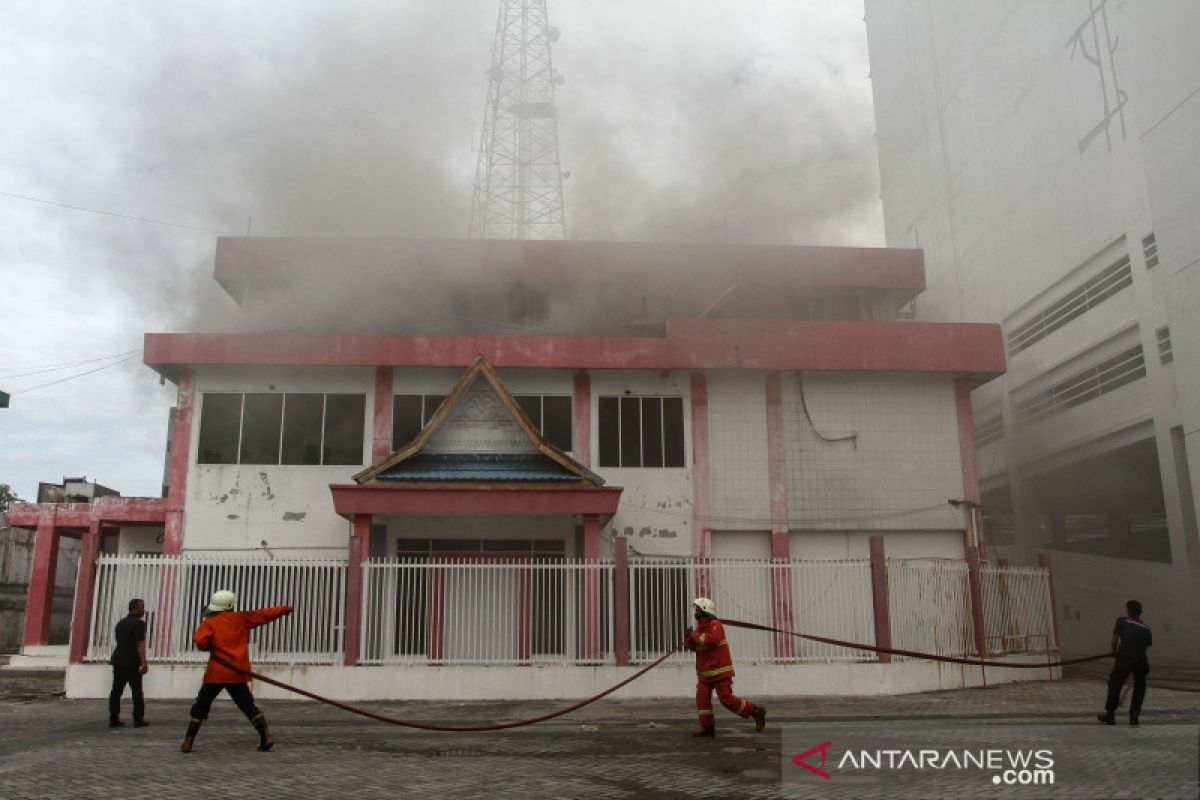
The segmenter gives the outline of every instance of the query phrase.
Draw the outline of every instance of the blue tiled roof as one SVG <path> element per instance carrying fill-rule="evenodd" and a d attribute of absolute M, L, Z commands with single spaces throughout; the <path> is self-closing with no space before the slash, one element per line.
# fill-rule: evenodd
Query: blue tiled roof
<path fill-rule="evenodd" d="M 551 459 L 541 454 L 425 454 L 421 453 L 404 460 L 376 476 L 379 481 L 551 481 L 575 482 L 580 480 L 579 476 L 573 474 Z"/>

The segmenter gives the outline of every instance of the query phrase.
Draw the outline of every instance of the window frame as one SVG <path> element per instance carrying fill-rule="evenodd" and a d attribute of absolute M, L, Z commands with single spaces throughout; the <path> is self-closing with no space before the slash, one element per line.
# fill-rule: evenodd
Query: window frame
<path fill-rule="evenodd" d="M 684 396 L 665 394 L 621 394 L 617 395 L 598 395 L 596 410 L 597 464 L 599 468 L 648 469 L 686 469 L 688 456 L 687 443 L 687 409 Z M 624 429 L 624 408 L 630 404 L 626 401 L 636 401 L 638 413 L 637 436 L 638 443 L 637 464 L 629 463 L 634 460 L 625 456 L 625 437 L 630 432 Z M 657 412 L 658 451 L 662 463 L 646 464 L 646 414 L 656 408 Z M 615 444 L 605 445 L 604 421 L 607 415 L 601 411 L 601 405 L 606 401 L 613 401 L 616 407 L 615 430 L 606 432 L 615 440 Z M 668 424 L 668 408 L 673 409 L 677 403 L 679 416 L 678 431 L 679 441 L 678 452 L 674 452 L 667 444 L 674 427 Z M 611 450 L 615 447 L 616 463 L 607 463 L 605 459 L 612 455 Z M 674 463 L 674 456 L 678 456 L 678 463 Z"/>
<path fill-rule="evenodd" d="M 201 399 L 200 412 L 197 420 L 196 451 L 191 462 L 198 466 L 271 466 L 294 467 L 358 466 L 364 463 L 361 458 L 359 464 L 325 463 L 325 448 L 328 420 L 327 409 L 329 396 L 353 396 L 361 399 L 363 404 L 363 425 L 360 431 L 360 454 L 365 455 L 368 438 L 366 430 L 367 412 L 367 394 L 362 392 L 264 392 L 224 390 L 200 391 Z M 321 397 L 321 419 L 319 443 L 319 460 L 317 464 L 284 463 L 283 458 L 287 411 L 287 395 L 315 395 Z M 276 461 L 267 463 L 242 462 L 242 449 L 245 432 L 246 395 L 280 395 L 280 418 L 277 432 Z M 203 432 L 203 415 L 210 395 L 235 395 L 239 396 L 237 431 L 235 446 L 236 461 L 203 461 L 200 443 Z"/>

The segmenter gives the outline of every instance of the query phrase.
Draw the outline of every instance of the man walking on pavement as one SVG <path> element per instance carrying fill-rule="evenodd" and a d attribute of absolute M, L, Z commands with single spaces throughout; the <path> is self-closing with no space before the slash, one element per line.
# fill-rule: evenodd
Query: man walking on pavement
<path fill-rule="evenodd" d="M 1139 725 L 1139 716 L 1146 690 L 1146 683 L 1149 667 L 1146 651 L 1152 644 L 1151 630 L 1140 618 L 1142 606 L 1138 600 L 1129 600 L 1126 604 L 1127 616 L 1118 618 L 1114 627 L 1111 643 L 1115 658 L 1115 663 L 1108 680 L 1108 694 L 1104 713 L 1097 716 L 1100 722 L 1110 725 L 1115 724 L 1115 712 L 1119 704 L 1121 691 L 1128 677 L 1132 674 L 1134 685 L 1130 701 L 1129 724 L 1133 726 Z"/>
<path fill-rule="evenodd" d="M 258 750 L 267 751 L 273 746 L 273 738 L 264 716 L 257 707 L 247 683 L 251 679 L 244 673 L 252 670 L 247 650 L 250 630 L 293 612 L 292 606 L 282 606 L 246 611 L 235 611 L 236 596 L 232 591 L 221 590 L 214 593 L 205 612 L 205 617 L 193 635 L 193 641 L 200 650 L 210 652 L 210 657 L 197 698 L 190 711 L 191 718 L 181 750 L 185 753 L 191 752 L 195 738 L 202 723 L 207 718 L 213 701 L 222 690 L 226 690 L 239 709 L 251 722 L 260 735 Z M 217 658 L 243 671 L 236 670 L 217 662 Z"/>
<path fill-rule="evenodd" d="M 113 674 L 113 681 L 109 699 L 109 727 L 121 727 L 125 725 L 120 719 L 120 703 L 125 686 L 129 685 L 132 694 L 134 727 L 146 727 L 149 723 L 144 720 L 145 706 L 142 685 L 142 677 L 148 670 L 145 652 L 146 625 L 143 619 L 145 611 L 143 599 L 134 599 L 128 602 L 128 614 L 115 627 L 116 646 L 110 658 Z"/>
<path fill-rule="evenodd" d="M 696 653 L 697 687 L 696 699 L 700 726 L 693 731 L 693 736 L 708 737 L 715 736 L 715 719 L 712 708 L 711 694 L 715 690 L 722 704 L 730 711 L 744 718 L 754 718 L 756 733 L 765 730 L 766 708 L 737 697 L 733 693 L 734 669 L 723 626 L 716 616 L 714 602 L 708 598 L 696 598 L 693 604 L 696 629 L 687 628 L 684 646 Z"/>

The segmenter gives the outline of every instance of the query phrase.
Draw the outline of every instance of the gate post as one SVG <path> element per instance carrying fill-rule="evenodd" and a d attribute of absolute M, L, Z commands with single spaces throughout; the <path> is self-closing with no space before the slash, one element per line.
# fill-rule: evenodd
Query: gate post
<path fill-rule="evenodd" d="M 870 564 L 874 621 L 875 641 L 877 646 L 891 649 L 892 645 L 890 626 L 890 613 L 885 551 L 883 537 L 879 535 L 871 535 L 869 539 Z M 892 653 L 877 653 L 877 662 L 882 663 L 892 663 Z"/>
<path fill-rule="evenodd" d="M 369 548 L 372 514 L 355 514 L 348 550 L 344 623 L 344 666 L 354 666 L 358 664 L 361 656 L 361 636 L 363 604 L 363 562 L 369 555 Z"/>
<path fill-rule="evenodd" d="M 614 599 L 615 633 L 614 652 L 616 664 L 620 666 L 628 666 L 630 662 L 630 581 L 628 555 L 628 537 L 618 536 L 614 538 L 615 567 L 614 572 Z"/>

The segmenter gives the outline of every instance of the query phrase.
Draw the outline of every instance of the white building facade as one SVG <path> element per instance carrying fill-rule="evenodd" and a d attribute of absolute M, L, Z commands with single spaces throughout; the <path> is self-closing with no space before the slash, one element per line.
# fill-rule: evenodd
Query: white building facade
<path fill-rule="evenodd" d="M 1129 598 L 1140 598 L 1156 631 L 1155 653 L 1167 662 L 1200 659 L 1200 631 L 1196 622 L 1200 542 L 1196 526 L 1200 449 L 1200 329 L 1194 313 L 1200 269 L 1200 160 L 1195 155 L 1200 136 L 1200 8 L 1195 3 L 1074 0 L 1053 3 L 866 0 L 887 242 L 893 247 L 919 247 L 925 252 L 930 288 L 914 303 L 915 318 L 927 320 L 992 320 L 1004 326 L 1008 373 L 974 391 L 973 402 L 989 551 L 1028 564 L 1039 549 L 1053 551 L 1058 575 L 1058 617 L 1067 654 L 1091 653 L 1105 645 L 1112 622 Z"/>

